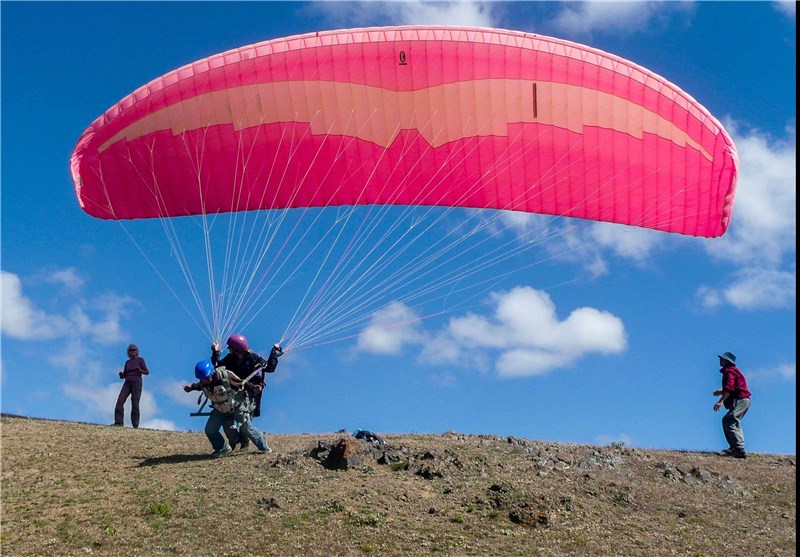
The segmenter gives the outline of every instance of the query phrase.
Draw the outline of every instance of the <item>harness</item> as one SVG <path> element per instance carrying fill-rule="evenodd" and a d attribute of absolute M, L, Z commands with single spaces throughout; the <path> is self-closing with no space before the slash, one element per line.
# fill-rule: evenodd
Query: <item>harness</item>
<path fill-rule="evenodd" d="M 228 379 L 228 375 L 229 371 L 223 366 L 218 367 L 215 371 L 219 371 L 222 383 L 223 384 L 210 387 L 200 385 L 203 394 L 198 398 L 199 409 L 195 412 L 190 413 L 190 416 L 207 416 L 211 413 L 202 411 L 206 404 L 210 402 L 213 408 L 225 414 L 231 414 L 235 411 L 240 408 L 242 413 L 246 418 L 250 415 L 253 409 L 254 403 L 244 387 L 245 384 L 263 369 L 263 364 L 256 367 L 256 369 L 243 380 L 242 389 L 238 391 L 232 388 Z M 206 399 L 200 402 L 204 395 Z"/>
<path fill-rule="evenodd" d="M 245 412 L 249 411 L 248 397 L 244 389 L 237 391 L 230 384 L 228 377 L 228 371 L 225 367 L 220 367 L 215 370 L 220 373 L 221 384 L 202 387 L 203 392 L 211 404 L 213 408 L 224 414 L 232 414 L 239 406 L 245 406 L 241 409 Z"/>

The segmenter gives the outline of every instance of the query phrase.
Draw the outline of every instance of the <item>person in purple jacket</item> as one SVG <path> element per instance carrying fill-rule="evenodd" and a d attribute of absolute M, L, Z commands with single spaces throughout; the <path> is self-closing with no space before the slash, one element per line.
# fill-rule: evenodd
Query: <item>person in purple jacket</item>
<path fill-rule="evenodd" d="M 140 412 L 140 402 L 143 386 L 142 376 L 150 374 L 144 359 L 139 356 L 138 347 L 134 344 L 129 344 L 127 351 L 128 359 L 125 364 L 123 370 L 119 374 L 120 379 L 125 379 L 117 400 L 114 415 L 114 426 L 122 427 L 124 424 L 124 405 L 129 396 L 131 397 L 131 422 L 133 428 L 139 428 Z"/>
<path fill-rule="evenodd" d="M 713 396 L 720 396 L 719 400 L 714 405 L 714 412 L 719 411 L 723 406 L 728 410 L 722 419 L 723 432 L 730 447 L 719 453 L 724 456 L 731 456 L 744 459 L 746 456 L 743 431 L 741 427 L 741 421 L 750 407 L 751 395 L 745 378 L 741 370 L 735 365 L 736 357 L 732 352 L 725 352 L 719 355 L 720 372 L 722 376 L 722 388 L 713 392 Z"/>

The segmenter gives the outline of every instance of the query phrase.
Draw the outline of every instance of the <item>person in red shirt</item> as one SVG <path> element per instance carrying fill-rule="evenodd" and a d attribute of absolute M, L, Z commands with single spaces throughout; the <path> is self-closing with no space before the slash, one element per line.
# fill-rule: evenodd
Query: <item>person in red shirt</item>
<path fill-rule="evenodd" d="M 751 401 L 751 395 L 745 378 L 741 370 L 735 365 L 736 357 L 732 352 L 724 352 L 718 356 L 722 375 L 722 389 L 713 391 L 713 396 L 720 396 L 719 400 L 714 405 L 714 412 L 719 411 L 723 406 L 728 410 L 722 419 L 723 432 L 729 445 L 728 449 L 723 450 L 720 454 L 724 456 L 732 456 L 738 458 L 746 458 L 743 431 L 741 425 L 741 421 L 749 409 Z"/>
<path fill-rule="evenodd" d="M 134 344 L 130 344 L 127 349 L 128 359 L 125 364 L 123 370 L 119 374 L 120 379 L 125 379 L 117 400 L 114 415 L 114 426 L 122 427 L 124 424 L 124 405 L 128 397 L 131 397 L 131 422 L 133 428 L 138 428 L 140 419 L 140 407 L 139 407 L 143 386 L 142 376 L 150 374 L 144 359 L 139 356 L 138 347 Z"/>

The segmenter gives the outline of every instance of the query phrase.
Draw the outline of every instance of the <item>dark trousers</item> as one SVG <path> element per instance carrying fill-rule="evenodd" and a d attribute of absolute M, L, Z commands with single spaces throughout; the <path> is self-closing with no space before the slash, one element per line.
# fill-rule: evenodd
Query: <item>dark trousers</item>
<path fill-rule="evenodd" d="M 131 396 L 131 423 L 134 428 L 138 428 L 140 417 L 140 409 L 139 405 L 143 386 L 142 382 L 138 382 L 126 380 L 122 387 L 117 400 L 115 408 L 114 421 L 115 425 L 123 425 L 124 421 L 124 405 L 128 397 Z"/>
<path fill-rule="evenodd" d="M 748 398 L 734 398 L 731 407 L 723 417 L 722 422 L 723 431 L 726 439 L 731 449 L 743 451 L 745 448 L 743 431 L 741 425 L 741 421 L 749 409 L 751 400 Z"/>
<path fill-rule="evenodd" d="M 253 408 L 252 417 L 259 417 L 261 414 L 261 402 L 263 391 L 262 392 L 254 393 Z"/>

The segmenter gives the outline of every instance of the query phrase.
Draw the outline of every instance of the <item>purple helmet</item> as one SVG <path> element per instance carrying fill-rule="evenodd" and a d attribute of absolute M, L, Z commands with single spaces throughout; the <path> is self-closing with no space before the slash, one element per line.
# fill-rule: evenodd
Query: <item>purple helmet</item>
<path fill-rule="evenodd" d="M 227 341 L 227 345 L 230 352 L 237 353 L 242 353 L 246 352 L 249 348 L 248 342 L 246 338 L 241 334 L 233 334 Z"/>
<path fill-rule="evenodd" d="M 201 380 L 210 378 L 213 374 L 215 370 L 214 366 L 210 360 L 202 360 L 196 364 L 195 369 L 195 374 L 196 378 Z"/>

